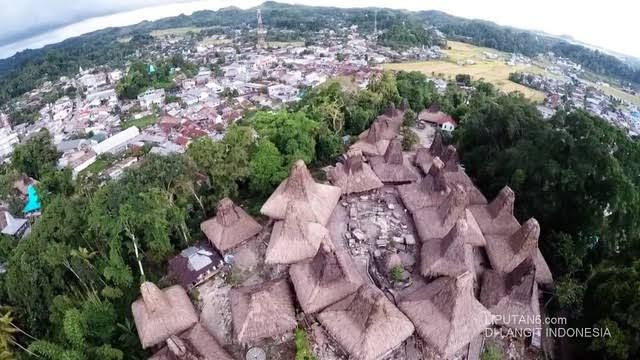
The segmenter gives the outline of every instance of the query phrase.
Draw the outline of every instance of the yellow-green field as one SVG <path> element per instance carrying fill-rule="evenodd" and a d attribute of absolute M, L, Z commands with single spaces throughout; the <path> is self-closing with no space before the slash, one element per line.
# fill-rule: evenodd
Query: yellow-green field
<path fill-rule="evenodd" d="M 623 90 L 612 85 L 607 87 L 607 86 L 600 85 L 596 83 L 589 82 L 589 84 L 593 86 L 601 91 L 605 94 L 611 96 L 617 97 L 637 106 L 640 106 L 640 96 L 630 94 L 624 91 Z"/>
<path fill-rule="evenodd" d="M 199 42 L 199 45 L 208 46 L 217 46 L 229 44 L 233 43 L 231 39 L 214 37 L 213 37 L 208 37 Z"/>
<path fill-rule="evenodd" d="M 206 28 L 192 27 L 182 27 L 178 28 L 173 28 L 158 30 L 154 30 L 150 32 L 150 35 L 154 37 L 178 36 L 183 36 L 190 32 L 197 33 L 201 31 Z"/>
<path fill-rule="evenodd" d="M 291 41 L 287 42 L 277 41 L 271 41 L 273 42 L 268 42 L 268 46 L 272 48 L 294 47 L 302 47 L 306 44 L 302 41 Z"/>
<path fill-rule="evenodd" d="M 532 100 L 541 103 L 544 99 L 544 93 L 507 80 L 510 73 L 515 72 L 546 73 L 544 69 L 535 65 L 527 66 L 523 65 L 509 66 L 501 59 L 490 59 L 486 57 L 485 52 L 502 56 L 503 54 L 493 49 L 479 47 L 464 43 L 449 41 L 447 45 L 451 48 L 444 51 L 448 57 L 444 60 L 429 61 L 408 63 L 392 63 L 384 65 L 384 69 L 412 71 L 420 71 L 428 75 L 441 76 L 445 78 L 453 78 L 458 74 L 469 74 L 475 80 L 483 79 L 488 82 L 492 83 L 505 92 L 519 91 Z M 470 65 L 459 65 L 458 60 L 463 62 L 471 59 L 474 63 Z"/>

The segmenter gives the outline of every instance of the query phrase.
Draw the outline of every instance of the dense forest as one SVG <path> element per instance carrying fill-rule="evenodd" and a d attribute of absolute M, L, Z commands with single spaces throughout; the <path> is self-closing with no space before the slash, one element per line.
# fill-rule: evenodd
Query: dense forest
<path fill-rule="evenodd" d="M 559 39 L 501 26 L 489 22 L 459 18 L 437 11 L 414 12 L 386 9 L 349 9 L 303 6 L 267 2 L 261 5 L 265 26 L 274 29 L 292 30 L 308 36 L 324 28 L 336 29 L 340 27 L 356 25 L 367 34 L 373 31 L 375 18 L 379 30 L 383 31 L 381 43 L 398 48 L 410 46 L 431 45 L 437 43 L 437 39 L 423 25 L 434 26 L 445 33 L 450 39 L 459 40 L 508 52 L 516 52 L 531 56 L 544 52 L 551 51 L 560 56 L 566 57 L 596 73 L 613 77 L 625 82 L 640 84 L 640 70 L 629 65 L 616 57 Z M 102 65 L 124 65 L 136 51 L 153 40 L 148 34 L 153 30 L 181 27 L 214 27 L 221 31 L 228 27 L 241 28 L 255 28 L 255 9 L 244 10 L 233 7 L 212 11 L 200 11 L 188 16 L 181 15 L 151 22 L 147 21 L 131 26 L 106 29 L 87 34 L 36 50 L 25 50 L 8 59 L 0 60 L 0 105 L 38 86 L 42 80 L 54 80 L 61 76 L 75 74 L 80 66 L 87 67 Z M 132 37 L 128 42 L 117 41 L 124 37 Z"/>

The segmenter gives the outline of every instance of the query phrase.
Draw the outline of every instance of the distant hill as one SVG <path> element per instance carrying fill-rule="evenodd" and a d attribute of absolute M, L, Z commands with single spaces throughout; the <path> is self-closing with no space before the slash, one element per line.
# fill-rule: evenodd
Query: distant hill
<path fill-rule="evenodd" d="M 313 32 L 327 27 L 331 28 L 340 26 L 357 25 L 366 32 L 373 30 L 374 16 L 376 16 L 378 29 L 389 30 L 402 23 L 424 23 L 435 26 L 449 38 L 508 52 L 515 52 L 530 56 L 543 52 L 552 51 L 558 55 L 566 57 L 596 73 L 616 78 L 631 83 L 640 84 L 640 70 L 615 56 L 555 37 L 509 27 L 500 26 L 491 22 L 461 18 L 438 11 L 411 12 L 402 10 L 366 8 L 348 9 L 327 7 L 292 5 L 273 2 L 266 2 L 260 6 L 267 27 Z M 180 27 L 255 27 L 255 8 L 245 10 L 234 7 L 228 7 L 215 11 L 198 11 L 189 16 L 183 15 L 161 19 L 153 22 L 145 21 L 131 26 L 105 29 L 72 38 L 40 49 L 23 51 L 9 58 L 0 61 L 0 103 L 33 89 L 42 78 L 54 79 L 60 76 L 75 73 L 80 66 L 87 67 L 103 64 L 121 64 L 141 46 L 152 40 L 149 36 L 150 31 Z M 132 37 L 130 42 L 117 42 L 121 37 Z"/>

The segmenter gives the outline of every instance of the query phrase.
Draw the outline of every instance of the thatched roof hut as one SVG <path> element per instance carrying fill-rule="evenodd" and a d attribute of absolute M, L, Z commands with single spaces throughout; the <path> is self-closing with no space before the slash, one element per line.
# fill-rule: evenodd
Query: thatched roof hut
<path fill-rule="evenodd" d="M 242 344 L 260 339 L 279 335 L 293 330 L 297 325 L 291 292 L 285 279 L 277 281 L 271 281 L 251 286 L 240 287 L 232 289 L 230 293 L 231 308 L 235 339 Z"/>
<path fill-rule="evenodd" d="M 540 232 L 540 227 L 538 222 L 533 217 L 524 223 L 518 230 L 509 235 L 498 234 L 486 236 L 486 251 L 492 266 L 496 270 L 505 273 L 513 271 L 524 260 L 529 257 L 533 258 L 536 269 L 536 279 L 540 284 L 549 285 L 553 283 L 552 274 L 538 247 L 538 240 Z"/>
<path fill-rule="evenodd" d="M 263 215 L 280 220 L 284 219 L 287 209 L 288 204 L 292 201 L 296 201 L 297 204 L 301 205 L 300 213 L 306 220 L 316 222 L 322 225 L 326 224 L 338 201 L 342 192 L 340 188 L 333 186 L 316 183 L 302 160 L 298 160 L 292 167 L 289 177 L 282 182 L 264 204 L 260 210 Z"/>
<path fill-rule="evenodd" d="M 437 156 L 435 157 L 427 175 L 419 182 L 403 185 L 397 187 L 400 196 L 405 207 L 412 213 L 420 209 L 439 205 L 447 197 L 448 189 L 445 179 L 443 170 L 444 165 Z"/>
<path fill-rule="evenodd" d="M 381 188 L 383 184 L 373 171 L 370 166 L 364 162 L 362 152 L 357 150 L 347 152 L 347 158 L 344 164 L 339 163 L 329 172 L 329 177 L 333 185 L 340 187 L 343 194 L 348 194 L 369 191 L 374 189 Z"/>
<path fill-rule="evenodd" d="M 172 336 L 166 340 L 166 346 L 152 356 L 149 360 L 178 360 L 182 359 L 199 360 L 234 360 L 227 352 L 207 330 L 198 322 L 194 327 L 178 336 Z"/>
<path fill-rule="evenodd" d="M 234 248 L 257 234 L 262 230 L 262 226 L 258 223 L 242 209 L 234 204 L 229 198 L 224 198 L 218 203 L 216 216 L 200 224 L 201 229 L 214 246 L 221 252 Z"/>
<path fill-rule="evenodd" d="M 391 140 L 385 138 L 385 129 L 384 125 L 378 122 L 373 122 L 370 127 L 366 132 L 366 136 L 361 138 L 352 145 L 351 144 L 350 150 L 358 150 L 367 156 L 380 156 L 384 154 Z"/>
<path fill-rule="evenodd" d="M 444 176 L 446 182 L 449 187 L 456 185 L 462 186 L 467 192 L 470 205 L 482 205 L 487 204 L 487 200 L 484 196 L 469 177 L 463 170 L 459 169 L 460 170 L 452 171 L 445 171 Z M 446 163 L 445 165 L 445 170 L 446 170 Z"/>
<path fill-rule="evenodd" d="M 456 223 L 446 236 L 440 239 L 431 239 L 423 243 L 421 250 L 420 265 L 420 271 L 423 276 L 428 277 L 449 276 L 454 277 L 462 274 L 468 271 L 474 272 L 474 261 L 473 248 L 467 238 L 473 236 L 465 219 L 458 219 Z"/>
<path fill-rule="evenodd" d="M 489 205 L 476 205 L 470 206 L 470 209 L 476 219 L 480 228 L 485 235 L 496 234 L 511 234 L 518 230 L 520 225 L 513 213 L 515 198 L 514 192 L 506 185 Z"/>
<path fill-rule="evenodd" d="M 278 221 L 274 224 L 269 243 L 266 251 L 265 262 L 269 264 L 289 264 L 304 260 L 315 256 L 321 244 L 332 247 L 332 243 L 329 232 L 324 226 L 314 222 L 307 221 L 301 214 L 302 205 L 290 202 L 288 206 L 286 215 L 284 221 Z"/>
<path fill-rule="evenodd" d="M 414 327 L 407 317 L 394 306 L 379 290 L 363 284 L 355 293 L 327 308 L 318 315 L 318 319 L 336 341 L 350 354 L 351 358 L 359 360 L 371 360 L 378 359 L 392 351 L 413 333 Z"/>
<path fill-rule="evenodd" d="M 154 284 L 150 282 L 143 282 L 140 287 L 142 297 L 132 303 L 131 307 L 134 319 L 141 344 L 144 349 L 161 343 L 171 336 L 178 334 L 186 330 L 198 322 L 198 317 L 192 304 L 185 290 L 179 285 L 172 286 L 161 290 Z"/>
<path fill-rule="evenodd" d="M 420 287 L 400 300 L 399 307 L 413 322 L 419 335 L 430 345 L 438 351 L 443 358 L 449 358 L 466 345 L 475 337 L 491 324 L 491 313 L 479 302 L 475 298 L 473 294 L 473 274 L 468 272 L 455 278 L 449 277 L 441 277 L 426 285 Z"/>
<path fill-rule="evenodd" d="M 444 162 L 446 171 L 459 171 L 458 163 L 459 165 L 459 156 L 456 148 L 452 145 L 448 145 L 442 153 L 441 160 Z"/>
<path fill-rule="evenodd" d="M 352 294 L 359 288 L 363 281 L 356 269 L 350 256 L 343 250 L 334 250 L 321 246 L 315 257 L 292 265 L 289 270 L 291 280 L 294 286 L 300 305 L 305 313 L 314 313 Z"/>
<path fill-rule="evenodd" d="M 496 316 L 496 324 L 516 328 L 534 328 L 540 326 L 531 320 L 538 317 L 540 313 L 537 282 L 535 280 L 536 274 L 535 264 L 533 258 L 527 258 L 509 273 L 503 273 L 493 270 L 486 271 L 483 277 L 480 296 L 480 300 L 483 305 Z"/>
<path fill-rule="evenodd" d="M 399 126 L 401 123 L 399 124 L 395 122 L 389 117 L 383 114 L 377 117 L 371 124 L 370 128 L 361 133 L 358 137 L 360 140 L 364 140 L 368 138 L 369 133 L 373 127 L 376 129 L 372 130 L 377 132 L 376 136 L 383 139 L 387 140 L 391 140 L 395 139 L 398 134 Z"/>
<path fill-rule="evenodd" d="M 406 183 L 418 180 L 419 178 L 417 173 L 413 170 L 411 166 L 405 163 L 401 144 L 399 140 L 393 140 L 389 145 L 384 155 L 385 156 L 375 156 L 370 158 L 370 162 L 374 172 L 383 183 Z"/>
<path fill-rule="evenodd" d="M 441 132 L 436 132 L 433 140 L 429 148 L 424 148 L 424 147 L 417 149 L 416 154 L 414 160 L 414 164 L 420 168 L 425 174 L 428 174 L 429 170 L 433 163 L 433 159 L 436 157 L 441 157 L 444 151 L 444 147 Z"/>
<path fill-rule="evenodd" d="M 432 239 L 439 239 L 444 237 L 451 229 L 459 219 L 465 219 L 469 228 L 469 234 L 467 238 L 470 243 L 475 246 L 485 246 L 485 240 L 472 214 L 466 207 L 468 203 L 467 194 L 463 187 L 458 186 L 454 186 L 449 193 L 443 202 L 437 206 L 422 208 L 413 213 L 413 217 L 419 237 L 423 242 L 427 242 Z"/>

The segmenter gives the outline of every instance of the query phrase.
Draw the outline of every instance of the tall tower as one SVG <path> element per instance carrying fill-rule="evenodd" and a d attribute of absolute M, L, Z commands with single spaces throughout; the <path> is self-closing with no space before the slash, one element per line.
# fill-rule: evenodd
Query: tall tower
<path fill-rule="evenodd" d="M 261 11 L 259 8 L 257 11 L 257 45 L 256 43 L 257 48 L 263 49 L 267 47 L 266 40 L 266 31 L 264 27 L 262 19 Z"/>

